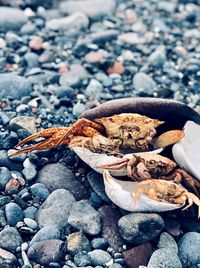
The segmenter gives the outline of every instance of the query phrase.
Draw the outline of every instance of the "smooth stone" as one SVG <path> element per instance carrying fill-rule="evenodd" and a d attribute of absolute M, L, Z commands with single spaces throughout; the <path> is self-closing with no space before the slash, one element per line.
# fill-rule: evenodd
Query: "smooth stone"
<path fill-rule="evenodd" d="M 30 243 L 30 245 L 36 242 L 38 242 L 46 240 L 51 240 L 60 239 L 61 234 L 59 230 L 56 227 L 52 226 L 47 226 L 45 227 L 44 227 L 37 232 L 33 237 Z"/>
<path fill-rule="evenodd" d="M 141 244 L 150 241 L 156 237 L 157 237 L 164 227 L 164 222 L 162 218 L 158 214 L 148 213 L 150 214 L 138 213 L 131 213 L 126 215 L 121 218 L 120 219 L 118 223 L 119 230 L 123 238 L 127 241 L 134 244 Z"/>
<path fill-rule="evenodd" d="M 38 225 L 36 221 L 30 218 L 24 218 L 24 222 L 26 225 L 32 229 L 37 229 Z"/>
<path fill-rule="evenodd" d="M 24 217 L 28 218 L 35 219 L 36 214 L 38 209 L 36 207 L 32 206 L 28 207 L 24 210 Z"/>
<path fill-rule="evenodd" d="M 131 32 L 126 32 L 128 33 L 123 33 L 118 36 L 118 41 L 123 44 L 136 45 L 140 44 L 144 44 L 146 41 L 144 37 L 145 36 L 141 36 L 137 33 Z"/>
<path fill-rule="evenodd" d="M 68 191 L 64 189 L 60 189 L 53 191 L 49 196 L 44 202 L 38 211 L 36 217 L 36 219 L 38 223 L 40 228 L 44 227 L 45 226 L 52 225 L 56 227 L 60 230 L 61 230 L 66 226 L 68 222 L 68 218 L 73 204 L 75 201 L 75 199 L 72 194 Z"/>
<path fill-rule="evenodd" d="M 16 31 L 20 30 L 21 27 L 27 22 L 27 18 L 22 10 L 16 8 L 6 7 L 0 7 L 0 15 L 1 13 L 0 20 L 0 30 L 1 32 Z"/>
<path fill-rule="evenodd" d="M 15 253 L 16 249 L 23 243 L 22 239 L 18 231 L 13 227 L 6 226 L 0 233 L 0 247 L 13 253 Z"/>
<path fill-rule="evenodd" d="M 114 12 L 116 4 L 114 0 L 107 0 L 105 5 L 105 1 L 103 0 L 77 0 L 75 1 L 66 1 L 62 3 L 61 2 L 60 9 L 61 13 L 66 14 L 72 14 L 76 12 L 82 12 L 86 14 L 89 18 L 96 19 L 103 16 L 110 14 L 111 14 Z"/>
<path fill-rule="evenodd" d="M 114 208 L 111 206 L 103 206 L 98 210 L 101 216 L 101 226 L 102 224 L 101 236 L 108 241 L 109 245 L 117 251 L 120 251 L 122 248 L 126 243 L 122 238 L 119 232 L 118 225 L 118 220 L 120 219 L 121 215 L 118 209 Z"/>
<path fill-rule="evenodd" d="M 87 265 L 91 265 L 91 259 L 87 252 L 81 251 L 77 253 L 74 257 L 74 263 L 79 267 L 86 267 Z"/>
<path fill-rule="evenodd" d="M 44 184 L 40 183 L 36 183 L 32 185 L 30 189 L 31 189 L 31 194 L 32 192 L 33 196 L 36 196 L 43 200 L 47 199 L 47 198 L 50 194 L 49 190 L 48 190 Z"/>
<path fill-rule="evenodd" d="M 60 76 L 59 83 L 61 86 L 68 87 L 72 87 L 74 88 L 80 86 L 81 80 L 78 74 L 72 71 L 67 71 L 69 72 L 64 73 Z"/>
<path fill-rule="evenodd" d="M 57 189 L 65 189 L 67 190 L 74 196 L 76 200 L 84 199 L 89 197 L 89 194 L 87 190 L 75 177 L 73 172 L 68 168 L 64 165 L 60 163 L 52 163 L 54 164 L 49 164 L 45 165 L 42 169 L 39 170 L 36 181 L 38 183 L 43 183 L 50 192 L 51 192 Z"/>
<path fill-rule="evenodd" d="M 91 80 L 85 90 L 85 95 L 91 100 L 100 100 L 101 95 L 103 91 L 103 87 L 101 83 L 97 80 L 95 79 L 91 79 Z"/>
<path fill-rule="evenodd" d="M 68 223 L 78 230 L 84 230 L 82 231 L 90 235 L 98 235 L 101 230 L 101 225 L 100 216 L 99 212 L 94 209 L 87 200 L 82 200 L 73 204 L 68 220 Z"/>
<path fill-rule="evenodd" d="M 141 266 L 139 265 L 147 265 L 149 260 L 151 256 L 153 251 L 152 246 L 150 243 L 147 243 L 140 245 L 131 249 L 127 250 L 122 253 L 125 261 L 129 268 L 137 268 Z"/>
<path fill-rule="evenodd" d="M 23 211 L 20 206 L 14 203 L 10 203 L 5 206 L 5 211 L 7 222 L 10 226 L 15 226 L 18 222 L 23 220 L 24 216 L 24 215 Z"/>
<path fill-rule="evenodd" d="M 197 266 L 200 262 L 200 255 L 199 251 L 200 247 L 200 234 L 196 232 L 187 232 L 178 242 L 178 255 L 181 261 L 183 268 L 187 268 L 188 267 L 192 268 L 196 268 Z"/>
<path fill-rule="evenodd" d="M 0 182 L 0 186 L 1 190 L 4 190 L 6 185 L 9 181 L 11 178 L 11 174 L 7 167 L 0 167 L 0 178 L 1 178 Z"/>
<path fill-rule="evenodd" d="M 5 249 L 0 248 L 0 267 L 3 268 L 16 268 L 17 258 L 14 256 L 16 255 L 14 255 L 8 251 L 4 250 Z"/>
<path fill-rule="evenodd" d="M 60 262 L 64 257 L 64 256 L 66 249 L 65 244 L 63 241 L 59 240 L 46 240 L 44 241 L 36 242 L 31 245 L 28 250 L 27 254 L 30 260 L 42 265 L 47 266 L 52 262 Z"/>
<path fill-rule="evenodd" d="M 101 249 L 105 250 L 108 246 L 108 241 L 107 243 L 106 239 L 102 238 L 94 238 L 91 242 L 92 247 L 95 249 Z"/>
<path fill-rule="evenodd" d="M 69 28 L 73 28 L 73 31 L 79 31 L 80 29 L 84 29 L 88 27 L 89 23 L 88 17 L 83 13 L 81 12 L 76 12 L 69 16 L 61 18 L 54 19 L 47 21 L 46 25 L 47 29 L 54 30 L 69 30 Z"/>
<path fill-rule="evenodd" d="M 96 265 L 105 266 L 111 259 L 112 258 L 110 254 L 105 251 L 104 251 L 100 249 L 96 249 L 94 250 L 89 252 L 88 255 L 89 255 L 91 259 L 91 263 L 92 265 Z"/>
<path fill-rule="evenodd" d="M 24 176 L 27 181 L 32 181 L 36 178 L 37 172 L 36 168 L 32 165 L 29 167 L 27 167 L 22 170 L 22 172 Z"/>
<path fill-rule="evenodd" d="M 158 67 L 162 67 L 164 64 L 166 60 L 166 56 L 165 47 L 161 46 L 159 47 L 155 50 L 155 51 L 150 54 L 150 56 L 149 56 L 147 61 L 149 66 Z"/>
<path fill-rule="evenodd" d="M 182 268 L 182 265 L 176 253 L 174 252 L 173 254 L 172 251 L 170 249 L 166 248 L 161 248 L 163 249 L 158 249 L 155 251 L 153 253 L 151 257 L 147 266 L 147 268 Z"/>
<path fill-rule="evenodd" d="M 78 102 L 74 105 L 73 110 L 73 112 L 72 112 L 74 116 L 79 117 L 81 113 L 83 113 L 85 110 L 85 105 L 82 103 Z"/>
<path fill-rule="evenodd" d="M 32 87 L 29 81 L 23 77 L 15 74 L 9 73 L 5 73 L 7 74 L 0 74 L 0 81 L 1 79 L 0 88 L 0 97 L 5 98 L 9 97 L 14 98 L 20 99 L 21 98 L 24 96 L 29 96 L 32 90 Z"/>
<path fill-rule="evenodd" d="M 67 237 L 67 251 L 74 256 L 76 254 L 79 252 L 83 251 L 88 252 L 92 249 L 91 248 L 90 242 L 85 235 L 81 232 L 76 232 L 74 233 L 73 233 L 68 236 Z"/>
<path fill-rule="evenodd" d="M 31 133 L 31 134 L 37 132 L 36 119 L 34 117 L 28 116 L 19 116 L 12 118 L 9 123 L 13 130 L 17 131 L 17 130 L 21 129 L 25 129 Z"/>
<path fill-rule="evenodd" d="M 8 131 L 5 131 L 0 133 L 0 149 L 9 149 L 14 147 L 18 141 L 18 139 L 16 133 L 12 132 L 9 133 Z"/>
<path fill-rule="evenodd" d="M 1 167 L 5 167 L 9 169 L 9 170 L 13 170 L 20 171 L 22 170 L 22 166 L 21 163 L 17 163 L 9 159 L 7 150 L 0 150 L 0 165 Z"/>
<path fill-rule="evenodd" d="M 153 79 L 144 73 L 140 72 L 138 73 L 136 73 L 133 79 L 133 84 L 136 91 L 142 93 L 149 95 L 153 95 L 154 91 L 157 89 L 156 84 Z"/>
<path fill-rule="evenodd" d="M 175 240 L 171 235 L 166 232 L 162 232 L 160 235 L 160 237 L 157 247 L 160 248 L 167 248 L 172 250 L 172 252 L 177 253 L 178 253 L 178 248 L 177 244 Z"/>

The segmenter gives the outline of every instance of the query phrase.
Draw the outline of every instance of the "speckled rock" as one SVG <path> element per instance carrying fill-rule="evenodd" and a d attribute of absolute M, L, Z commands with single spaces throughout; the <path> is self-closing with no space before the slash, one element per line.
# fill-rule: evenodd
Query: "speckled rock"
<path fill-rule="evenodd" d="M 42 205 L 38 211 L 36 217 L 38 223 L 40 228 L 44 227 L 45 226 L 52 225 L 56 227 L 60 230 L 66 226 L 70 212 L 70 211 L 75 200 L 72 194 L 66 190 L 62 189 L 58 189 L 51 193 L 49 196 Z"/>
<path fill-rule="evenodd" d="M 27 130 L 31 133 L 33 133 L 37 132 L 36 121 L 37 120 L 33 117 L 29 116 L 18 116 L 13 118 L 12 118 L 9 123 L 13 130 L 15 130 L 15 131 L 22 128 Z"/>
<path fill-rule="evenodd" d="M 23 220 L 24 216 L 23 210 L 22 210 L 20 206 L 14 203 L 10 203 L 6 205 L 5 210 L 5 211 L 7 222 L 10 226 L 15 226 L 18 222 Z"/>
<path fill-rule="evenodd" d="M 118 223 L 119 229 L 119 230 L 123 238 L 127 241 L 131 243 L 137 244 L 141 244 L 149 241 L 156 237 L 161 232 L 164 227 L 164 222 L 160 215 L 154 214 L 132 213 L 131 213 L 121 217 Z"/>
<path fill-rule="evenodd" d="M 68 250 L 70 254 L 74 255 L 81 251 L 84 251 L 89 252 L 91 250 L 91 246 L 89 241 L 85 235 L 81 232 L 77 232 L 73 233 L 68 236 L 67 237 L 67 252 Z"/>
<path fill-rule="evenodd" d="M 52 226 L 46 226 L 48 227 L 44 227 L 37 232 L 33 237 L 30 243 L 31 244 L 33 244 L 35 242 L 39 242 L 45 240 L 51 240 L 60 239 L 61 234 L 60 233 L 60 232 L 56 227 Z"/>
<path fill-rule="evenodd" d="M 3 268 L 16 268 L 17 258 L 11 253 L 1 248 L 0 249 L 0 267 Z"/>
<path fill-rule="evenodd" d="M 6 226 L 0 233 L 0 247 L 13 253 L 17 250 L 15 249 L 20 246 L 22 242 L 23 242 L 21 237 L 18 231 L 13 227 Z"/>
<path fill-rule="evenodd" d="M 66 250 L 64 241 L 58 240 L 46 240 L 44 241 L 36 242 L 29 247 L 28 252 L 28 256 L 30 259 L 31 260 L 37 263 L 46 266 L 50 264 L 48 263 L 55 262 L 60 262 L 63 258 Z"/>
<path fill-rule="evenodd" d="M 91 235 L 96 235 L 100 232 L 101 228 L 100 215 L 90 204 L 87 200 L 82 200 L 73 204 L 68 220 L 68 223 L 74 227 L 79 230 L 83 230 L 83 232 L 84 232 Z"/>
<path fill-rule="evenodd" d="M 108 263 L 111 259 L 111 255 L 105 251 L 104 251 L 100 249 L 96 249 L 88 253 L 89 257 L 90 255 L 92 265 L 96 265 L 105 266 L 107 262 Z"/>
<path fill-rule="evenodd" d="M 157 247 L 160 248 L 167 248 L 172 250 L 172 252 L 177 253 L 178 253 L 178 248 L 177 244 L 175 240 L 171 235 L 166 232 L 162 232 L 160 235 L 160 237 Z"/>

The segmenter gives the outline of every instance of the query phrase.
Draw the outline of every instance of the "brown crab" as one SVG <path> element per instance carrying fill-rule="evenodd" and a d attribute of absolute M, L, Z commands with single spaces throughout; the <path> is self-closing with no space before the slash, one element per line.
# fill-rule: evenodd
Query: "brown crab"
<path fill-rule="evenodd" d="M 158 154 L 147 153 L 143 153 L 135 154 L 130 155 L 130 154 L 123 158 L 118 160 L 112 164 L 107 164 L 96 167 L 98 168 L 105 169 L 110 171 L 115 170 L 126 168 L 127 172 L 127 176 L 133 180 L 138 182 L 151 179 L 158 179 L 158 178 L 169 181 L 169 180 L 173 181 L 178 184 L 182 181 L 186 183 L 188 187 L 194 191 L 196 195 L 200 197 L 200 183 L 191 176 L 185 171 L 179 168 L 177 168 L 177 164 L 173 161 L 168 158 Z"/>
<path fill-rule="evenodd" d="M 68 147 L 82 146 L 94 152 L 104 152 L 115 155 L 119 155 L 122 148 L 128 148 L 140 150 L 146 150 L 152 145 L 156 148 L 164 147 L 174 143 L 181 139 L 184 136 L 183 131 L 179 130 L 172 130 L 160 135 L 157 139 L 153 139 L 156 133 L 156 127 L 157 127 L 165 122 L 161 121 L 137 114 L 125 113 L 97 119 L 94 122 L 84 118 L 78 119 L 72 126 L 68 127 L 51 128 L 43 130 L 28 137 L 18 143 L 16 147 L 22 146 L 32 140 L 41 137 L 46 139 L 38 143 L 29 147 L 21 149 L 13 153 L 11 156 L 36 150 L 41 150 L 53 148 L 64 144 L 70 146 Z"/>

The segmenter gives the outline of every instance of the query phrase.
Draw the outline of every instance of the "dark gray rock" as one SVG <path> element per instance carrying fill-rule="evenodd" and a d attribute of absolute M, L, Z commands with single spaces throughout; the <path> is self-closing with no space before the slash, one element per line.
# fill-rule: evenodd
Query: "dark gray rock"
<path fill-rule="evenodd" d="M 100 249 L 96 249 L 88 253 L 89 257 L 90 255 L 92 265 L 96 265 L 105 266 L 111 259 L 112 258 L 110 254 L 105 251 L 104 251 Z"/>
<path fill-rule="evenodd" d="M 14 255 L 8 251 L 4 250 L 5 249 L 0 248 L 0 267 L 3 268 L 16 268 L 17 258 L 14 256 L 16 255 Z"/>
<path fill-rule="evenodd" d="M 31 186 L 31 191 L 33 195 L 38 197 L 43 200 L 47 199 L 47 198 L 49 195 L 50 194 L 49 191 L 44 184 L 40 183 L 36 183 Z"/>
<path fill-rule="evenodd" d="M 58 189 L 51 193 L 47 199 L 45 201 L 40 208 L 37 213 L 36 219 L 40 227 L 40 228 L 52 225 L 59 229 L 60 230 L 64 228 L 67 224 L 68 223 L 68 219 L 72 206 L 75 201 L 75 200 L 72 194 L 66 190 L 62 189 Z"/>
<path fill-rule="evenodd" d="M 44 227 L 37 232 L 32 239 L 30 243 L 31 244 L 45 240 L 51 240 L 60 239 L 61 234 L 60 233 L 60 232 L 56 227 L 52 226 L 46 226 L 48 227 Z"/>
<path fill-rule="evenodd" d="M 149 261 L 147 268 L 182 268 L 181 262 L 180 261 L 176 253 L 175 252 L 173 253 L 170 249 L 166 248 L 161 248 L 163 249 L 159 249 L 155 251 L 154 251 Z"/>
<path fill-rule="evenodd" d="M 7 98 L 5 97 L 10 97 L 19 99 L 23 97 L 23 96 L 27 96 L 30 95 L 32 88 L 31 84 L 23 77 L 15 74 L 9 73 L 5 74 L 0 74 L 0 81 L 1 79 L 0 88 L 0 97 Z"/>
<path fill-rule="evenodd" d="M 107 248 L 108 246 L 108 241 L 107 243 L 106 239 L 102 238 L 94 238 L 91 242 L 92 247 L 95 249 L 103 249 L 103 250 Z"/>
<path fill-rule="evenodd" d="M 6 226 L 0 233 L 0 247 L 13 253 L 15 253 L 17 247 L 19 247 L 22 243 L 23 242 L 21 237 L 18 231 L 13 227 Z"/>
<path fill-rule="evenodd" d="M 0 15 L 1 13 L 0 20 L 0 31 L 3 32 L 13 31 L 17 31 L 27 22 L 27 18 L 22 10 L 16 8 L 6 7 L 0 7 Z"/>
<path fill-rule="evenodd" d="M 186 233 L 178 242 L 178 255 L 181 261 L 183 268 L 187 268 L 188 267 L 192 268 L 196 268 L 197 266 L 200 262 L 200 256 L 199 252 L 200 244 L 200 234 L 195 232 L 188 232 L 190 233 Z"/>
<path fill-rule="evenodd" d="M 83 230 L 83 232 L 84 232 L 91 235 L 96 235 L 100 232 L 101 228 L 100 215 L 90 204 L 87 200 L 82 200 L 73 204 L 68 220 L 68 223 L 74 227 L 79 230 Z"/>
<path fill-rule="evenodd" d="M 60 7 L 60 11 L 64 14 L 72 14 L 75 12 L 81 12 L 85 13 L 88 17 L 94 19 L 98 19 L 98 18 L 106 15 L 111 14 L 114 12 L 115 6 L 116 4 L 114 0 L 107 0 L 105 5 L 105 3 L 104 0 L 79 0 L 75 1 L 68 1 L 61 3 Z"/>
<path fill-rule="evenodd" d="M 66 250 L 65 244 L 63 241 L 59 240 L 46 240 L 44 241 L 36 242 L 29 247 L 28 252 L 27 254 L 30 259 L 31 260 L 37 263 L 42 265 L 47 266 L 52 262 L 60 262 L 64 257 Z"/>
<path fill-rule="evenodd" d="M 50 164 L 46 165 L 40 170 L 39 170 L 36 182 L 44 184 L 50 192 L 51 192 L 57 189 L 65 189 L 69 191 L 75 198 L 77 200 L 83 199 L 89 197 L 89 195 L 86 189 L 75 177 L 73 172 L 68 168 L 62 164 L 60 163 L 56 163 L 54 164 Z"/>
<path fill-rule="evenodd" d="M 0 184 L 0 189 L 3 190 L 4 190 L 6 185 L 11 178 L 11 174 L 7 167 L 0 167 L 0 179 L 1 177 Z"/>
<path fill-rule="evenodd" d="M 22 165 L 21 163 L 17 163 L 13 161 L 8 158 L 8 154 L 6 150 L 0 150 L 0 166 L 2 167 L 6 167 L 10 170 L 12 170 L 21 171 L 22 169 Z"/>
<path fill-rule="evenodd" d="M 10 203 L 5 206 L 5 211 L 7 222 L 10 226 L 15 226 L 18 222 L 23 220 L 24 216 L 24 215 L 23 211 L 20 206 L 14 203 Z"/>
<path fill-rule="evenodd" d="M 92 249 L 91 248 L 90 242 L 85 235 L 81 232 L 77 232 L 73 233 L 68 236 L 67 237 L 67 250 L 70 254 L 74 255 L 81 251 L 88 252 Z"/>
<path fill-rule="evenodd" d="M 160 215 L 154 214 L 132 213 L 131 213 L 121 217 L 118 223 L 119 229 L 119 230 L 123 238 L 127 241 L 131 243 L 137 244 L 141 244 L 149 241 L 155 238 L 161 232 L 164 227 L 164 222 Z"/>

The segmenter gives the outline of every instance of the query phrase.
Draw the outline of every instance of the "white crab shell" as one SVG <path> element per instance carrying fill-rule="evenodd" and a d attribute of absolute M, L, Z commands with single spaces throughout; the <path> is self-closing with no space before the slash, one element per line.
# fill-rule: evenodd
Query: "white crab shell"
<path fill-rule="evenodd" d="M 125 154 L 123 158 L 119 158 L 114 156 L 109 156 L 106 154 L 104 154 L 94 153 L 87 149 L 83 147 L 72 147 L 71 149 L 87 164 L 93 169 L 98 172 L 102 174 L 103 174 L 103 169 L 98 169 L 97 166 L 99 166 L 107 164 L 112 164 L 120 160 L 125 159 L 131 159 L 132 155 L 133 154 Z M 113 170 L 109 172 L 114 176 L 118 177 L 121 176 L 125 176 L 127 175 L 127 171 L 126 168 L 122 168 L 118 170 Z M 151 153 L 160 153 L 163 149 L 161 148 L 159 149 L 154 151 L 148 152 Z M 141 153 L 137 153 L 134 155 L 138 155 Z"/>
<path fill-rule="evenodd" d="M 185 169 L 187 171 L 197 178 L 200 182 L 200 129 L 200 125 L 199 125 L 192 121 L 187 121 L 184 127 L 184 132 L 185 136 L 177 143 L 173 146 L 172 150 L 173 156 L 175 160 L 181 168 Z"/>
<path fill-rule="evenodd" d="M 136 199 L 134 192 L 133 194 L 135 188 L 137 187 L 138 190 L 138 182 L 130 181 L 123 181 L 113 178 L 107 170 L 104 170 L 103 176 L 104 178 L 105 190 L 107 194 L 113 203 L 114 203 L 119 207 L 125 210 L 132 212 L 143 212 L 141 211 L 150 212 L 159 212 L 173 210 L 182 207 L 182 205 L 177 204 L 173 204 L 165 201 L 159 202 L 151 199 L 144 194 L 139 194 Z"/>

